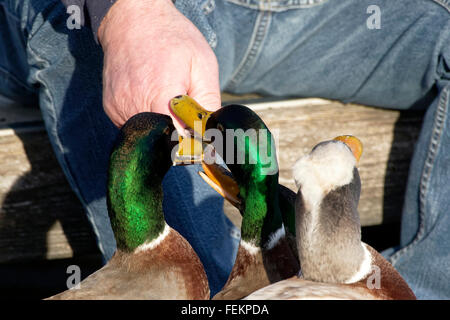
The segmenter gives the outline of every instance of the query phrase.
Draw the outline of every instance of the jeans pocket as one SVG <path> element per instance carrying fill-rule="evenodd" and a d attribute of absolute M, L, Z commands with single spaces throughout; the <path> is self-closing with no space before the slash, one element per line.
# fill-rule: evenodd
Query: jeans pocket
<path fill-rule="evenodd" d="M 280 12 L 292 9 L 299 9 L 311 7 L 319 5 L 328 1 L 329 0 L 224 0 L 227 2 L 246 7 L 252 9 L 264 11 Z"/>

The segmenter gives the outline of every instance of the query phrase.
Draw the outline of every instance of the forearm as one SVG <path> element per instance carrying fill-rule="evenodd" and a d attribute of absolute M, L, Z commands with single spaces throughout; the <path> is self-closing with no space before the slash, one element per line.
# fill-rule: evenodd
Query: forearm
<path fill-rule="evenodd" d="M 118 45 L 130 39 L 135 44 L 135 39 L 144 34 L 148 36 L 147 40 L 152 40 L 153 37 L 160 37 L 167 33 L 166 29 L 176 20 L 179 19 L 179 13 L 176 9 L 171 0 L 116 0 L 115 4 L 107 13 L 102 20 L 97 32 L 97 39 L 105 51 L 110 43 L 114 42 Z M 144 21 L 149 22 L 145 24 L 145 30 L 142 30 Z"/>

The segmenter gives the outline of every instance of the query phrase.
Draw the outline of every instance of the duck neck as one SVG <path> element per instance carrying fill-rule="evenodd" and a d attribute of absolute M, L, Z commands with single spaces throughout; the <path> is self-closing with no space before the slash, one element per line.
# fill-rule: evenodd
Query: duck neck
<path fill-rule="evenodd" d="M 240 186 L 240 196 L 244 199 L 243 218 L 241 228 L 241 239 L 257 247 L 267 247 L 274 234 L 280 231 L 283 226 L 279 205 L 278 188 L 278 174 L 270 176 L 266 176 L 261 179 L 250 180 L 245 184 Z"/>
<path fill-rule="evenodd" d="M 145 136 L 138 139 L 132 149 L 125 145 L 116 149 L 112 154 L 109 174 L 108 193 L 108 204 L 111 223 L 117 244 L 117 248 L 126 251 L 132 251 L 142 244 L 157 238 L 164 231 L 165 223 L 162 207 L 163 192 L 162 187 L 162 178 L 169 167 L 165 168 L 157 165 L 162 157 L 160 148 L 152 148 L 152 132 Z"/>
<path fill-rule="evenodd" d="M 277 242 L 279 236 L 273 237 L 277 232 L 284 231 L 279 205 L 278 166 L 274 141 L 271 133 L 262 121 L 259 118 L 241 129 L 247 129 L 240 144 L 235 134 L 236 154 L 241 154 L 245 155 L 245 160 L 243 164 L 229 166 L 238 183 L 240 190 L 240 195 L 243 200 L 243 207 L 241 211 L 243 218 L 241 226 L 241 239 L 251 245 L 257 248 L 263 247 L 267 248 Z M 249 137 L 244 137 L 248 133 Z"/>
<path fill-rule="evenodd" d="M 298 214 L 296 218 L 299 224 L 297 243 L 302 271 L 305 279 L 325 282 L 342 283 L 354 282 L 361 274 L 366 274 L 368 260 L 366 252 L 361 242 L 361 235 L 359 217 L 357 209 L 357 202 L 352 201 L 352 185 L 346 185 L 330 192 L 315 203 L 308 201 L 308 195 L 297 203 Z M 304 191 L 303 195 L 308 194 Z"/>

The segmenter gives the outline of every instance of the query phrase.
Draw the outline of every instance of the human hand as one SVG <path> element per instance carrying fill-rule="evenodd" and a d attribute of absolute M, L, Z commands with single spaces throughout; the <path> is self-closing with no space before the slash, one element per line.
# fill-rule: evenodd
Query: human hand
<path fill-rule="evenodd" d="M 105 112 L 116 126 L 120 127 L 131 117 L 139 112 L 151 111 L 170 115 L 175 119 L 169 110 L 169 100 L 178 95 L 187 94 L 208 110 L 214 111 L 220 108 L 221 103 L 217 60 L 214 53 L 201 33 L 187 18 L 176 9 L 171 0 L 119 0 L 112 6 L 102 22 L 97 33 L 104 52 L 103 85 L 103 103 Z M 174 120 L 176 127 L 180 129 L 180 124 Z"/>

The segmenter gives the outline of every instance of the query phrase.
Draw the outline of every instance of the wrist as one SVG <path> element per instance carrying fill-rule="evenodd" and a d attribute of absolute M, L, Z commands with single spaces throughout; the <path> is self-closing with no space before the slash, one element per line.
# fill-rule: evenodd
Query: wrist
<path fill-rule="evenodd" d="M 139 21 L 147 21 L 151 20 L 154 24 L 156 26 L 163 21 L 162 18 L 171 10 L 176 10 L 172 0 L 117 0 L 111 7 L 103 19 L 98 29 L 98 40 L 104 50 L 113 39 L 121 39 L 124 34 L 130 32 L 142 32 L 142 30 L 133 30 L 134 27 L 139 28 Z"/>

